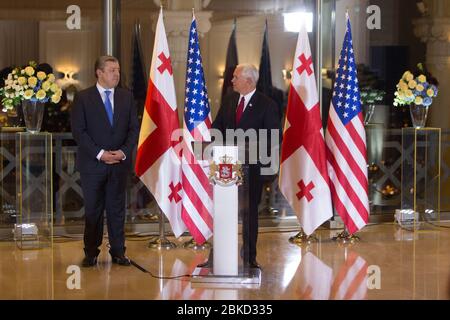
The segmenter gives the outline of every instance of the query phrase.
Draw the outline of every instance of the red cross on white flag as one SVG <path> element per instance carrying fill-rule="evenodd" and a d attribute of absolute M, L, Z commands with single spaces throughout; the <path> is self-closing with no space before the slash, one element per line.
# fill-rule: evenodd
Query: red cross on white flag
<path fill-rule="evenodd" d="M 298 58 L 300 62 L 300 66 L 296 69 L 300 75 L 305 71 L 307 72 L 308 76 L 311 76 L 313 74 L 312 63 L 312 57 L 306 58 L 304 53 L 302 53 Z"/>
<path fill-rule="evenodd" d="M 166 69 L 171 76 L 173 72 L 172 69 L 170 56 L 168 57 L 165 56 L 164 52 L 161 52 L 158 56 L 159 60 L 161 61 L 161 65 L 158 66 L 158 71 L 162 74 Z"/>
<path fill-rule="evenodd" d="M 299 33 L 295 55 L 293 69 L 298 71 L 293 73 L 289 94 L 283 138 L 279 182 L 280 189 L 298 217 L 300 223 L 306 234 L 310 235 L 318 227 L 332 216 L 332 207 L 326 163 L 326 152 L 320 113 L 320 108 L 307 32 L 303 27 Z"/>
<path fill-rule="evenodd" d="M 179 237 L 186 229 L 181 217 L 181 201 L 182 197 L 181 174 L 181 160 L 176 151 L 178 142 L 170 141 L 173 131 L 179 129 L 179 124 L 173 76 L 169 50 L 163 20 L 161 8 L 157 24 L 150 74 L 144 112 L 141 127 L 135 169 L 137 175 L 152 193 L 160 208 L 168 218 L 175 236 Z"/>

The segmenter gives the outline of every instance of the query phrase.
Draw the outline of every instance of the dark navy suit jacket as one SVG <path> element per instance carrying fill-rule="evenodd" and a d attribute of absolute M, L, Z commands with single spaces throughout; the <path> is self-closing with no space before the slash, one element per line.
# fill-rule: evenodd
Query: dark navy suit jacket
<path fill-rule="evenodd" d="M 222 132 L 224 139 L 226 138 L 226 129 L 242 129 L 244 130 L 253 129 L 257 130 L 262 129 L 267 129 L 269 134 L 267 138 L 267 149 L 269 153 L 271 149 L 270 142 L 270 130 L 273 129 L 279 130 L 279 135 L 281 139 L 279 111 L 276 103 L 271 99 L 265 95 L 257 91 L 255 91 L 243 113 L 239 123 L 236 123 L 236 111 L 240 97 L 239 93 L 234 92 L 226 97 L 223 104 L 219 110 L 217 115 L 212 125 L 213 128 L 218 129 Z M 228 143 L 232 143 L 229 140 Z"/>
<path fill-rule="evenodd" d="M 139 131 L 139 125 L 132 95 L 128 90 L 120 88 L 115 88 L 114 93 L 114 106 L 113 127 L 109 122 L 102 98 L 96 86 L 93 86 L 78 93 L 75 98 L 71 114 L 71 124 L 73 136 L 78 146 L 76 165 L 80 173 L 103 173 L 107 171 L 108 165 L 100 161 L 96 158 L 99 152 L 103 149 L 106 151 L 113 150 L 122 150 L 126 156 L 126 160 L 114 165 L 118 169 L 123 169 L 125 173 L 131 166 L 132 153 L 137 142 Z"/>
<path fill-rule="evenodd" d="M 225 97 L 224 102 L 219 111 L 213 123 L 212 127 L 219 129 L 224 134 L 226 129 L 237 129 L 239 128 L 244 130 L 251 129 L 278 129 L 280 128 L 278 108 L 273 100 L 258 91 L 255 91 L 243 113 L 239 123 L 235 124 L 235 117 L 240 95 L 235 92 Z"/>

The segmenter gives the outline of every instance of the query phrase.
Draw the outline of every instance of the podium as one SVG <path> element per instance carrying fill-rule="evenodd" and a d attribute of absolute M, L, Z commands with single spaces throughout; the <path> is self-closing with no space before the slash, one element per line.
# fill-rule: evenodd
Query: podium
<path fill-rule="evenodd" d="M 194 154 L 197 160 L 210 160 L 209 171 L 210 182 L 214 184 L 213 197 L 214 212 L 213 217 L 213 263 L 212 268 L 196 268 L 191 279 L 192 284 L 198 287 L 224 287 L 231 288 L 237 287 L 258 288 L 261 282 L 261 269 L 249 269 L 238 257 L 244 258 L 239 249 L 239 213 L 248 209 L 248 193 L 245 197 L 245 191 L 249 188 L 246 178 L 248 174 L 248 165 L 239 163 L 239 147 L 230 145 L 220 146 L 208 143 L 200 143 L 200 145 L 193 145 Z M 240 198 L 237 189 L 242 188 Z M 210 156 L 202 156 L 207 153 Z M 244 247 L 242 252 L 246 251 Z"/>

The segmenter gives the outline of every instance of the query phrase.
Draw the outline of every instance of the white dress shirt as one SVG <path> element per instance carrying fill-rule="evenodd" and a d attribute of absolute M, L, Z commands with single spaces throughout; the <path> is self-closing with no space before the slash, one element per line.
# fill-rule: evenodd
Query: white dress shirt
<path fill-rule="evenodd" d="M 243 96 L 244 98 L 244 107 L 243 112 L 244 112 L 251 98 L 255 92 L 256 91 L 256 87 L 254 90 L 245 95 L 240 95 L 238 102 L 238 104 L 241 100 Z"/>

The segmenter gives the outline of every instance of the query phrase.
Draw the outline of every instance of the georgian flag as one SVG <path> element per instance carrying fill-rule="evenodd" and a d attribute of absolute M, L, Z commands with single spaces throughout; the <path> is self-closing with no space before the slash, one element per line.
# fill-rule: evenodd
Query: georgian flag
<path fill-rule="evenodd" d="M 163 20 L 162 8 L 157 23 L 155 40 L 144 112 L 141 125 L 135 169 L 137 175 L 152 193 L 160 208 L 168 218 L 175 236 L 179 237 L 186 229 L 181 217 L 182 186 L 181 181 L 181 162 L 180 157 L 176 152 L 179 142 L 171 138 L 173 132 L 179 128 L 179 123 L 172 67 L 168 45 Z"/>
<path fill-rule="evenodd" d="M 319 103 L 308 36 L 303 26 L 299 33 L 293 65 L 293 74 L 290 86 L 282 146 L 279 185 L 280 189 L 298 217 L 301 226 L 306 234 L 310 235 L 323 223 L 332 217 L 332 207 L 326 161 L 326 151 L 321 119 Z"/>

